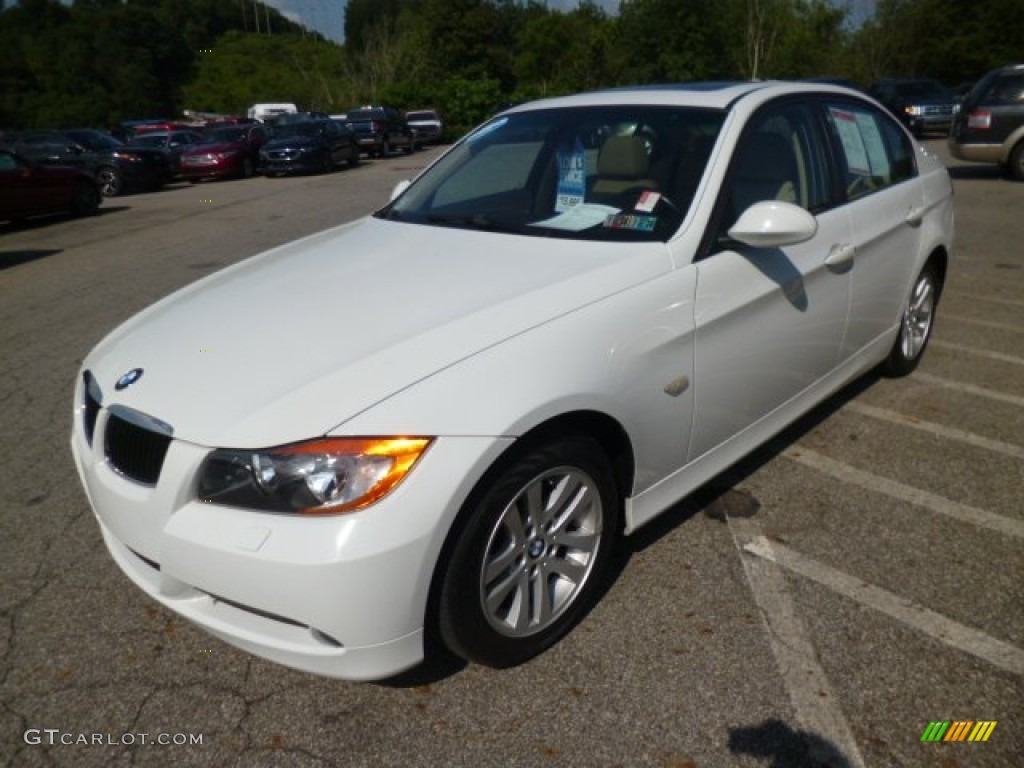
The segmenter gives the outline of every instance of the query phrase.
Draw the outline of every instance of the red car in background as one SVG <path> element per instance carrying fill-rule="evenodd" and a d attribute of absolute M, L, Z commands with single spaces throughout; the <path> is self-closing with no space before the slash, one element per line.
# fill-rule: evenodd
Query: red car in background
<path fill-rule="evenodd" d="M 180 173 L 182 177 L 193 183 L 203 180 L 222 178 L 247 178 L 253 175 L 258 165 L 260 148 L 268 139 L 267 129 L 261 124 L 239 124 L 235 125 L 219 125 L 209 128 L 204 132 L 202 141 L 183 151 L 180 158 Z"/>
<path fill-rule="evenodd" d="M 0 149 L 0 221 L 19 221 L 32 217 L 60 213 L 70 213 L 76 216 L 90 215 L 96 213 L 102 198 L 97 180 L 93 175 L 81 168 L 37 165 L 8 149 Z"/>

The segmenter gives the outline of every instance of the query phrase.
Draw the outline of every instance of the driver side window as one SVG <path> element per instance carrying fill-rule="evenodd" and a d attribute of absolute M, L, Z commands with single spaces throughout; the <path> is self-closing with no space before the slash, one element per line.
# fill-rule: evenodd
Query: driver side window
<path fill-rule="evenodd" d="M 783 201 L 797 205 L 815 214 L 834 204 L 823 138 L 811 105 L 799 102 L 770 107 L 753 117 L 737 145 L 727 181 L 723 188 L 723 203 L 722 232 L 727 231 L 750 205 L 762 201 Z"/>

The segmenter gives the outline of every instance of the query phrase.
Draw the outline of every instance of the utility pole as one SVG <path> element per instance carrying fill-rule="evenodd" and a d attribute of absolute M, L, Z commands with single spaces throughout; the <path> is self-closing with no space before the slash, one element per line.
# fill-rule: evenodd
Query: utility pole
<path fill-rule="evenodd" d="M 259 34 L 260 30 L 259 13 L 257 0 L 253 0 L 253 13 L 255 21 L 255 30 L 256 34 Z"/>

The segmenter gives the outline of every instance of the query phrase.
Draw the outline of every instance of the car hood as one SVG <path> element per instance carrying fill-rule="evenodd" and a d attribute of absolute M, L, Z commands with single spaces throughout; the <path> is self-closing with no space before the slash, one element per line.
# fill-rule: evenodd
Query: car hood
<path fill-rule="evenodd" d="M 169 423 L 176 437 L 202 445 L 247 448 L 264 447 L 320 436 L 395 393 L 486 348 L 667 271 L 671 265 L 666 247 L 659 243 L 616 244 L 526 237 L 419 225 L 366 218 L 278 248 L 216 273 L 158 302 L 111 333 L 83 362 L 101 388 L 103 405 L 120 404 Z M 119 392 L 113 386 L 123 374 L 137 367 L 144 372 L 137 382 Z"/>
<path fill-rule="evenodd" d="M 320 142 L 312 137 L 298 136 L 294 137 L 284 137 L 277 139 L 273 139 L 265 143 L 262 148 L 268 150 L 292 148 L 296 148 L 308 146 L 317 146 Z"/>

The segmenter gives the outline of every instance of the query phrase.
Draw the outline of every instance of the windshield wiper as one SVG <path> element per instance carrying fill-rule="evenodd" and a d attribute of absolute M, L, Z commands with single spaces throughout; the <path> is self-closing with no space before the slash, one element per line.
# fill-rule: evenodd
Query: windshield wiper
<path fill-rule="evenodd" d="M 471 216 L 448 216 L 437 214 L 431 214 L 427 216 L 426 221 L 431 224 L 500 232 L 515 233 L 520 233 L 524 230 L 521 226 L 505 222 L 498 222 L 483 214 L 479 213 Z"/>

